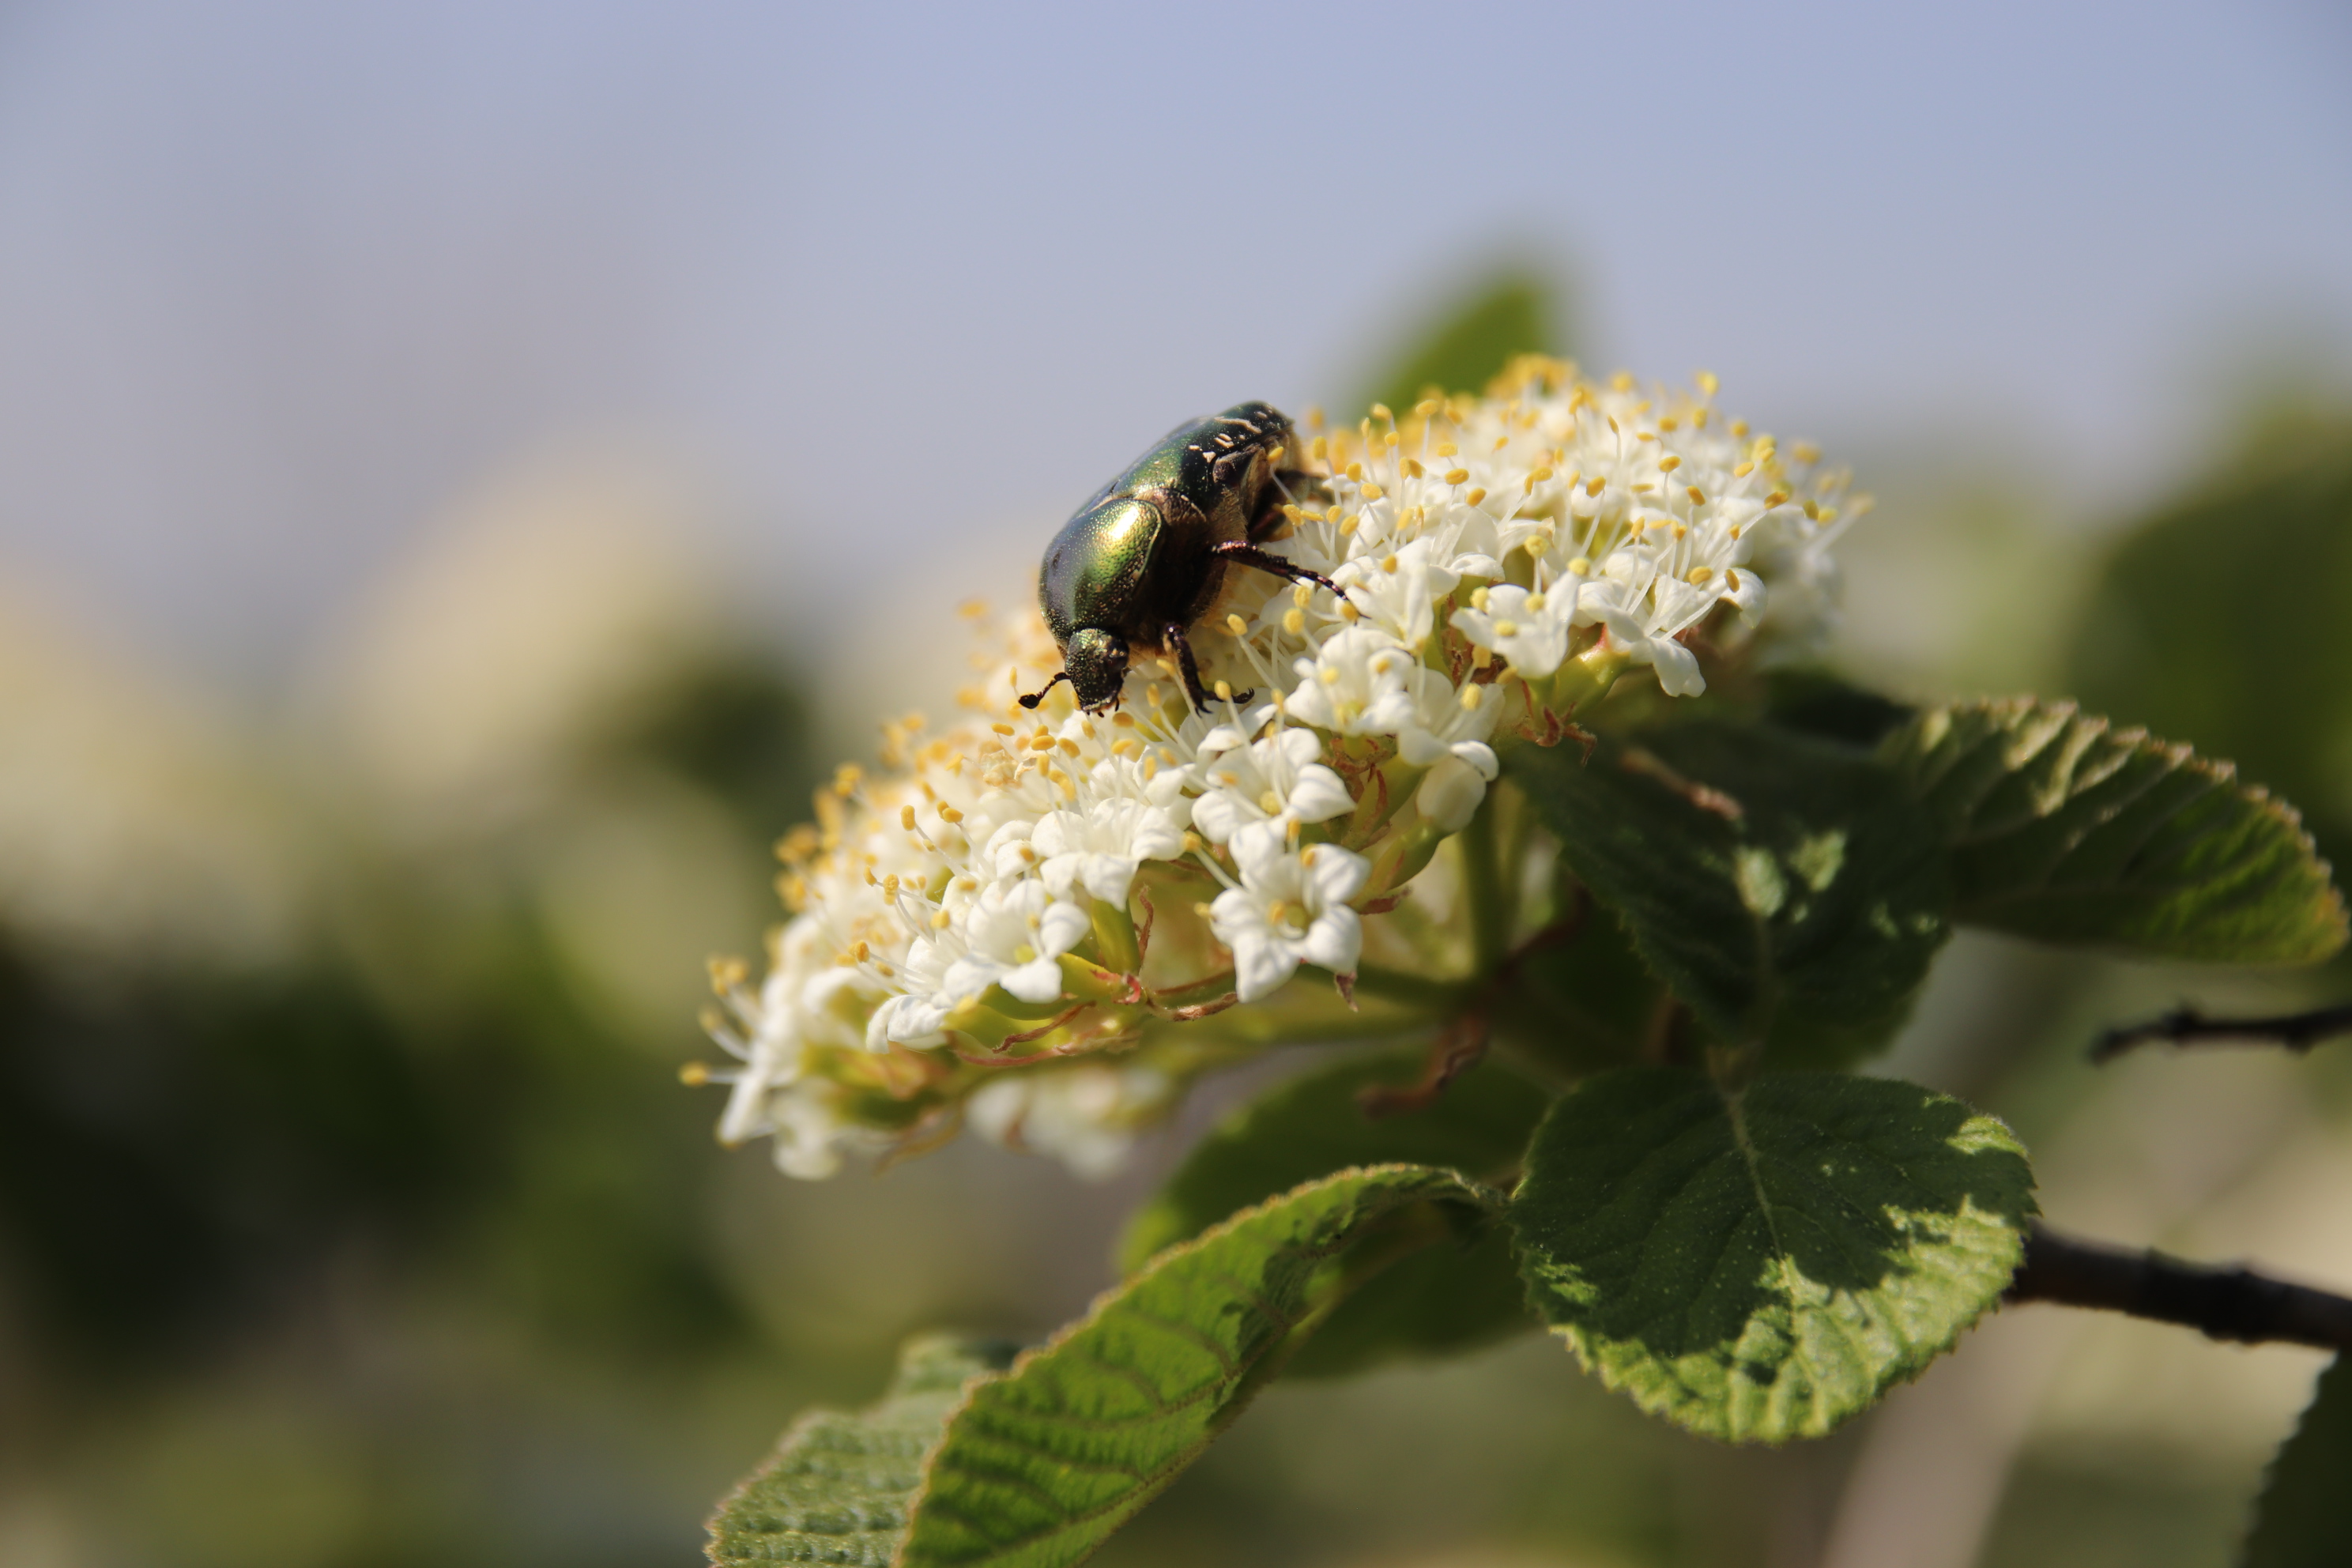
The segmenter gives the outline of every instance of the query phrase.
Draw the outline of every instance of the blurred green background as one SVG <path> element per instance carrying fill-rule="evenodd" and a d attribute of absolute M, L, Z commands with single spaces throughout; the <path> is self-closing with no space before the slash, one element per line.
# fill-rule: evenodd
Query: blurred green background
<path fill-rule="evenodd" d="M 0 1559 L 6 1568 L 646 1568 L 699 1561 L 700 1520 L 802 1406 L 870 1399 L 904 1334 L 939 1325 L 1041 1337 L 1107 1284 L 1117 1222 L 1215 1110 L 1283 1066 L 1220 1088 L 1107 1184 L 977 1144 L 811 1187 L 710 1142 L 718 1098 L 677 1087 L 712 953 L 754 953 L 774 910 L 770 847 L 834 763 L 962 679 L 957 599 L 1022 595 L 1038 541 L 1111 468 L 1174 420 L 1248 395 L 1345 410 L 1477 381 L 1516 348 L 1585 353 L 1597 371 L 1722 372 L 1725 408 L 1849 461 L 1880 506 L 1845 536 L 1844 673 L 1904 698 L 2038 689 L 2237 759 L 2352 864 L 2351 31 L 2315 7 L 1510 7 L 1006 12 L 505 4 L 330 8 L 238 0 L 210 7 L 19 5 L 0 16 Z M 2217 1568 L 2319 1358 L 2044 1308 L 1997 1315 L 1920 1381 L 1829 1442 L 1777 1452 L 1720 1449 L 1642 1419 L 1541 1338 L 1343 1384 L 1279 1385 L 1100 1559 L 1128 1568 Z M 1974 1099 L 2026 1136 L 2057 1225 L 2352 1289 L 2352 1047 L 2083 1059 L 2097 1027 L 2176 1003 L 2263 1009 L 2352 994 L 2352 965 L 2273 976 L 2069 961 L 1963 935 L 1885 1069 Z"/>

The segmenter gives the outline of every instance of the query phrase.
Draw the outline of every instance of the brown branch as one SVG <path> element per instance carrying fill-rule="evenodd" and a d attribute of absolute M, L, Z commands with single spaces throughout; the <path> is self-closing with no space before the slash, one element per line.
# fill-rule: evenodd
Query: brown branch
<path fill-rule="evenodd" d="M 2273 1044 L 2296 1052 L 2306 1052 L 2324 1039 L 2352 1033 L 2352 1003 L 2297 1013 L 2249 1018 L 2210 1018 L 2187 1004 L 2148 1021 L 2105 1030 L 2091 1047 L 2090 1058 L 2095 1063 L 2105 1063 L 2146 1042 L 2165 1041 L 2177 1046 L 2217 1042 Z"/>
<path fill-rule="evenodd" d="M 2105 1310 L 2196 1328 L 2211 1339 L 2246 1343 L 2285 1342 L 2352 1352 L 2352 1299 L 2269 1278 L 2240 1267 L 2214 1267 L 2186 1262 L 2152 1250 L 2139 1251 L 2059 1236 L 2037 1224 L 2028 1235 L 2024 1258 L 2003 1300 L 2009 1302 L 2043 1301 Z"/>

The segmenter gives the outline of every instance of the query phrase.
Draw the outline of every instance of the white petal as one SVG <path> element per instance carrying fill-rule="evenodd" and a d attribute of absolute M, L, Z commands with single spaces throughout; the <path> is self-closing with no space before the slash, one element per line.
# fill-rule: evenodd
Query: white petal
<path fill-rule="evenodd" d="M 1195 827 L 1208 842 L 1221 844 L 1227 841 L 1243 827 L 1261 818 L 1263 815 L 1255 803 L 1246 802 L 1235 792 L 1214 787 L 1193 803 L 1192 817 Z"/>
<path fill-rule="evenodd" d="M 1696 657 L 1684 646 L 1667 637 L 1650 640 L 1647 649 L 1648 661 L 1654 664 L 1661 689 L 1668 696 L 1681 697 L 1700 695 L 1705 689 L 1705 681 Z"/>
<path fill-rule="evenodd" d="M 1091 931 L 1091 917 L 1087 910 L 1074 902 L 1057 902 L 1045 909 L 1040 919 L 1035 943 L 1040 952 L 1051 958 L 1066 952 Z"/>
<path fill-rule="evenodd" d="M 1329 768 L 1316 763 L 1302 767 L 1285 804 L 1287 814 L 1303 823 L 1318 823 L 1354 810 L 1356 804 L 1339 775 Z"/>
<path fill-rule="evenodd" d="M 1062 996 L 1062 974 L 1058 963 L 1051 956 L 1041 957 L 1003 973 L 995 982 L 1009 994 L 1024 1002 L 1040 1004 L 1055 1001 Z"/>
<path fill-rule="evenodd" d="M 1244 933 L 1234 946 L 1237 994 L 1244 1003 L 1257 1001 L 1279 989 L 1296 972 L 1299 960 L 1286 943 L 1277 942 L 1260 931 Z"/>
<path fill-rule="evenodd" d="M 1309 846 L 1300 853 L 1303 883 L 1310 889 L 1319 908 L 1327 909 L 1350 901 L 1368 881 L 1371 864 L 1361 856 L 1328 844 Z"/>
<path fill-rule="evenodd" d="M 1360 957 L 1362 924 L 1356 910 L 1343 907 L 1327 910 L 1313 921 L 1299 947 L 1302 959 L 1340 974 L 1353 973 Z"/>

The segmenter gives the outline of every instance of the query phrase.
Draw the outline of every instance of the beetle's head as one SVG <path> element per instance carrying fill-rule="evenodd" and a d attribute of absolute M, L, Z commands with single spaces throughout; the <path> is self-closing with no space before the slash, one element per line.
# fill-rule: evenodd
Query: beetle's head
<path fill-rule="evenodd" d="M 1064 667 L 1081 709 L 1090 712 L 1103 711 L 1117 706 L 1130 659 L 1128 642 L 1116 633 L 1097 628 L 1086 628 L 1075 632 L 1063 646 Z"/>

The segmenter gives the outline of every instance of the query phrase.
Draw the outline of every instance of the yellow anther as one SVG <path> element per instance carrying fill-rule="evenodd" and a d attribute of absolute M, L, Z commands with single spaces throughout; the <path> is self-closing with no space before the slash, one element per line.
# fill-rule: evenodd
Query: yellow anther
<path fill-rule="evenodd" d="M 1361 462 L 1352 462 L 1346 466 L 1344 472 L 1346 477 L 1352 481 L 1360 482 L 1363 479 L 1364 470 Z"/>
<path fill-rule="evenodd" d="M 1279 924 L 1286 922 L 1292 908 L 1286 900 L 1276 900 L 1268 906 L 1267 914 L 1269 923 Z"/>
<path fill-rule="evenodd" d="M 943 821 L 952 825 L 961 821 L 963 815 L 957 807 L 942 803 L 938 807 L 938 814 Z"/>
<path fill-rule="evenodd" d="M 1233 690 L 1229 682 L 1223 679 L 1219 679 L 1213 683 L 1213 690 L 1220 700 L 1230 702 L 1233 699 Z"/>
<path fill-rule="evenodd" d="M 1545 595 L 1539 593 L 1528 595 L 1525 605 L 1529 611 L 1540 612 L 1545 606 Z"/>
<path fill-rule="evenodd" d="M 1248 628 L 1246 622 L 1237 614 L 1228 614 L 1225 621 L 1226 628 L 1232 636 L 1237 638 L 1246 637 Z"/>
<path fill-rule="evenodd" d="M 1714 572 L 1709 568 L 1702 566 L 1691 569 L 1685 575 L 1685 581 L 1694 585 L 1703 584 L 1711 580 Z"/>
<path fill-rule="evenodd" d="M 1188 854 L 1197 854 L 1202 850 L 1204 843 L 1199 833 L 1188 830 L 1183 834 L 1183 851 Z"/>
<path fill-rule="evenodd" d="M 1636 443 L 1654 442 L 1658 440 L 1658 437 L 1654 431 L 1643 431 L 1636 434 Z"/>
<path fill-rule="evenodd" d="M 1132 715 L 1121 709 L 1112 715 L 1111 721 L 1117 728 L 1134 728 L 1136 721 Z"/>
<path fill-rule="evenodd" d="M 1339 503 L 1334 503 L 1326 510 L 1323 520 L 1328 523 L 1336 523 L 1340 521 L 1343 508 Z"/>
<path fill-rule="evenodd" d="M 1490 595 L 1490 589 L 1484 584 L 1474 589 L 1469 598 L 1469 604 L 1473 609 L 1482 612 L 1486 610 Z"/>
<path fill-rule="evenodd" d="M 1401 460 L 1400 468 L 1406 478 L 1421 478 L 1426 471 L 1422 464 L 1417 459 L 1411 458 L 1406 458 Z"/>
<path fill-rule="evenodd" d="M 1278 814 L 1282 808 L 1281 798 L 1270 789 L 1262 793 L 1259 803 L 1262 808 L 1269 816 Z"/>
<path fill-rule="evenodd" d="M 866 942 L 860 940 L 853 944 L 849 951 L 851 959 L 856 963 L 864 963 L 870 955 L 870 950 Z"/>
<path fill-rule="evenodd" d="M 1384 446 L 1392 449 L 1401 444 L 1401 436 L 1395 429 L 1390 429 L 1382 437 Z"/>
<path fill-rule="evenodd" d="M 1484 488 L 1473 488 L 1464 498 L 1466 504 L 1475 507 L 1486 499 L 1487 492 Z"/>
<path fill-rule="evenodd" d="M 1268 449 L 1266 459 L 1268 466 L 1278 468 L 1286 449 L 1279 445 Z"/>
<path fill-rule="evenodd" d="M 1318 669 L 1318 679 L 1322 684 L 1328 686 L 1336 686 L 1341 679 L 1339 670 L 1335 668 L 1326 666 Z"/>
<path fill-rule="evenodd" d="M 1691 423 L 1695 428 L 1704 428 L 1711 417 L 1712 410 L 1703 406 L 1694 410 L 1691 415 Z"/>
<path fill-rule="evenodd" d="M 1385 556 L 1381 563 L 1381 568 L 1384 574 L 1394 574 L 1399 571 L 1400 564 L 1398 555 L 1391 553 Z"/>
<path fill-rule="evenodd" d="M 1360 486 L 1360 492 L 1364 500 L 1372 502 L 1384 498 L 1385 492 L 1382 487 L 1375 482 L 1366 482 Z"/>
<path fill-rule="evenodd" d="M 1465 685 L 1459 695 L 1459 705 L 1466 711 L 1475 711 L 1483 704 L 1485 688 L 1475 683 Z"/>
<path fill-rule="evenodd" d="M 1205 920 L 1210 918 L 1212 914 L 1212 906 L 1206 902 L 1195 902 L 1192 907 L 1192 912 L 1196 917 Z"/>
<path fill-rule="evenodd" d="M 934 911 L 929 919 L 929 925 L 936 930 L 945 930 L 951 924 L 951 918 L 947 910 L 941 909 Z"/>
<path fill-rule="evenodd" d="M 1675 417 L 1668 416 L 1661 418 L 1658 422 L 1659 427 L 1662 431 L 1672 432 L 1679 428 L 1679 423 Z"/>
<path fill-rule="evenodd" d="M 1494 629 L 1496 637 L 1506 638 L 1517 637 L 1520 628 L 1517 623 L 1509 620 L 1499 620 L 1495 623 Z"/>
<path fill-rule="evenodd" d="M 1445 483 L 1451 486 L 1457 486 L 1465 482 L 1469 477 L 1469 470 L 1465 468 L 1456 467 L 1447 470 L 1443 477 Z"/>
<path fill-rule="evenodd" d="M 1293 636 L 1303 636 L 1306 625 L 1304 611 L 1295 606 L 1286 612 L 1282 623 L 1285 631 Z"/>
<path fill-rule="evenodd" d="M 1735 438 L 1745 439 L 1749 433 L 1750 427 L 1745 420 L 1734 420 L 1728 427 L 1730 433 Z"/>
<path fill-rule="evenodd" d="M 1370 416 L 1372 420 L 1392 421 L 1394 416 L 1389 406 L 1384 404 L 1377 402 L 1370 405 Z"/>
<path fill-rule="evenodd" d="M 1351 624 L 1361 620 L 1361 611 L 1349 600 L 1343 599 L 1339 602 L 1339 608 L 1341 617 Z"/>
<path fill-rule="evenodd" d="M 1821 510 L 1816 501 L 1809 498 L 1803 504 L 1803 509 L 1808 518 L 1817 521 L 1821 521 Z"/>
<path fill-rule="evenodd" d="M 1010 736 L 1016 732 L 1015 727 L 1008 723 L 998 721 L 990 726 L 994 733 L 1003 736 Z"/>
<path fill-rule="evenodd" d="M 1606 481 L 1602 477 L 1596 475 L 1586 481 L 1585 489 L 1587 496 L 1597 498 L 1606 487 Z"/>
<path fill-rule="evenodd" d="M 1493 655 L 1490 649 L 1484 647 L 1474 647 L 1472 652 L 1472 660 L 1474 668 L 1481 669 L 1488 668 L 1493 663 Z"/>
<path fill-rule="evenodd" d="M 916 816 L 914 807 L 910 805 L 901 806 L 900 822 L 903 829 L 912 831 L 916 826 Z"/>
<path fill-rule="evenodd" d="M 1661 472 L 1670 473 L 1681 466 L 1682 459 L 1677 456 L 1671 455 L 1660 459 L 1659 468 Z"/>
<path fill-rule="evenodd" d="M 1753 462 L 1744 461 L 1735 467 L 1733 471 L 1736 478 L 1745 478 L 1753 472 L 1755 466 Z"/>
<path fill-rule="evenodd" d="M 1798 462 L 1810 465 L 1818 462 L 1821 457 L 1820 448 L 1813 443 L 1807 441 L 1800 441 L 1792 445 L 1791 451 Z"/>
<path fill-rule="evenodd" d="M 711 1078 L 711 1070 L 707 1064 L 698 1061 L 683 1064 L 678 1072 L 679 1082 L 688 1087 L 701 1087 L 709 1082 Z"/>
<path fill-rule="evenodd" d="M 1314 586 L 1307 583 L 1298 583 L 1292 587 L 1291 595 L 1294 605 L 1303 609 L 1310 604 Z"/>
<path fill-rule="evenodd" d="M 1717 374 L 1701 369 L 1694 378 L 1703 395 L 1711 398 L 1717 395 L 1719 388 L 1719 382 Z"/>
<path fill-rule="evenodd" d="M 1328 461 L 1328 442 L 1327 437 L 1318 436 L 1311 440 L 1308 450 L 1310 458 L 1317 461 Z"/>
<path fill-rule="evenodd" d="M 1458 454 L 1458 447 L 1453 441 L 1444 441 L 1437 444 L 1434 449 L 1435 455 L 1442 458 L 1450 458 Z"/>
<path fill-rule="evenodd" d="M 1768 494 L 1765 504 L 1769 507 L 1776 507 L 1784 503 L 1789 500 L 1789 493 L 1784 489 L 1776 489 Z"/>
<path fill-rule="evenodd" d="M 1685 492 L 1691 501 L 1696 505 L 1702 505 L 1706 503 L 1706 498 L 1701 488 L 1695 485 L 1685 486 Z"/>

